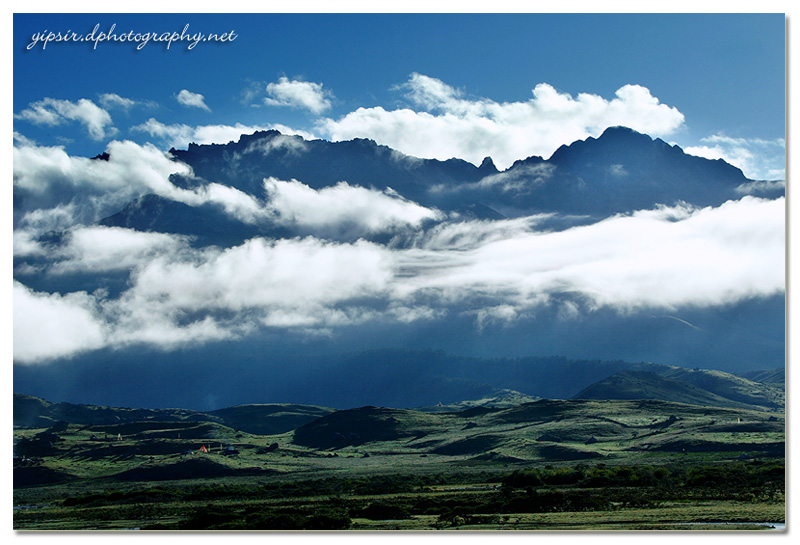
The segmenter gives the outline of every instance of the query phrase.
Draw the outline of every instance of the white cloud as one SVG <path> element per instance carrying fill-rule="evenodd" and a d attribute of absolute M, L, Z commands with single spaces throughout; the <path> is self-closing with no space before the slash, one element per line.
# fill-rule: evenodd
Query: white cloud
<path fill-rule="evenodd" d="M 127 110 L 133 107 L 136 103 L 133 99 L 126 98 L 114 93 L 105 93 L 100 95 L 100 103 L 106 108 L 118 107 Z"/>
<path fill-rule="evenodd" d="M 762 195 L 766 192 L 783 191 L 785 192 L 785 180 L 754 180 L 754 181 L 743 183 L 736 187 L 735 190 L 738 194 L 745 195 Z"/>
<path fill-rule="evenodd" d="M 22 203 L 16 222 L 16 256 L 37 252 L 33 242 L 37 236 L 50 230 L 63 230 L 91 223 L 116 212 L 132 200 L 149 193 L 192 206 L 211 204 L 219 206 L 230 216 L 248 224 L 271 223 L 297 228 L 307 233 L 355 237 L 377 233 L 391 232 L 404 227 L 419 227 L 424 220 L 442 218 L 441 213 L 405 199 L 390 190 L 382 191 L 342 183 L 317 190 L 297 181 L 265 180 L 263 200 L 232 187 L 212 182 L 190 190 L 175 186 L 169 179 L 172 174 L 192 176 L 191 169 L 148 144 L 141 146 L 129 141 L 113 141 L 108 146 L 109 160 L 99 160 L 70 156 L 62 147 L 15 146 L 13 175 L 15 190 Z M 302 152 L 303 142 L 291 137 L 279 137 L 275 146 L 297 154 Z M 275 149 L 251 148 L 245 152 L 269 153 Z M 208 133 L 219 134 L 214 127 Z"/>
<path fill-rule="evenodd" d="M 17 239 L 28 244 L 43 233 L 64 231 L 79 223 L 75 220 L 82 215 L 77 209 L 77 204 L 73 201 L 65 204 L 59 204 L 51 208 L 40 208 L 23 213 L 14 227 L 14 255 L 21 255 L 38 253 L 32 246 L 23 251 L 17 246 Z"/>
<path fill-rule="evenodd" d="M 269 125 L 269 128 L 276 130 L 280 132 L 284 135 L 294 135 L 302 137 L 305 141 L 316 140 L 320 138 L 320 137 L 311 132 L 299 129 L 295 129 L 291 127 L 281 124 L 275 123 Z"/>
<path fill-rule="evenodd" d="M 176 200 L 192 206 L 197 206 L 205 204 L 211 204 L 219 206 L 227 214 L 245 223 L 255 224 L 264 222 L 269 216 L 262 203 L 252 196 L 237 189 L 229 186 L 216 183 L 210 183 L 190 191 L 178 191 L 172 197 Z"/>
<path fill-rule="evenodd" d="M 16 223 L 30 228 L 36 225 L 44 226 L 55 221 L 61 229 L 76 224 L 91 223 L 115 212 L 132 200 L 147 193 L 156 193 L 170 198 L 179 191 L 168 179 L 174 173 L 187 175 L 192 172 L 187 165 L 171 160 L 169 156 L 149 144 L 142 146 L 129 141 L 111 141 L 105 150 L 109 153 L 109 160 L 96 160 L 68 155 L 62 147 L 19 145 L 13 147 L 13 183 L 17 204 L 15 208 Z"/>
<path fill-rule="evenodd" d="M 134 195 L 144 189 L 155 192 L 168 192 L 172 186 L 168 179 L 171 173 L 190 173 L 189 167 L 171 160 L 169 156 L 149 144 L 142 146 L 130 141 L 112 141 L 106 148 L 110 158 L 106 161 L 68 155 L 62 147 L 14 146 L 13 174 L 15 187 L 34 193 L 44 193 L 57 191 L 59 186 L 91 191 L 112 192 L 116 190 L 131 189 Z"/>
<path fill-rule="evenodd" d="M 26 137 L 22 134 L 16 131 L 13 131 L 13 137 L 14 143 L 23 146 L 35 146 L 37 145 L 35 141 Z"/>
<path fill-rule="evenodd" d="M 148 108 L 156 108 L 159 106 L 156 102 L 148 100 L 136 100 L 121 96 L 115 93 L 104 93 L 99 95 L 99 100 L 102 106 L 107 109 L 119 108 L 127 112 L 135 107 Z"/>
<path fill-rule="evenodd" d="M 97 317 L 95 300 L 83 291 L 64 295 L 35 292 L 15 280 L 13 291 L 14 320 L 13 337 L 13 348 L 14 360 L 23 363 L 35 363 L 62 357 L 69 357 L 77 353 L 102 347 L 105 343 L 105 327 L 102 320 Z"/>
<path fill-rule="evenodd" d="M 154 118 L 149 118 L 146 122 L 132 127 L 131 130 L 137 132 L 144 132 L 173 148 L 186 148 L 190 142 L 194 142 L 195 128 L 184 124 L 177 124 L 167 125 L 158 121 Z"/>
<path fill-rule="evenodd" d="M 549 233 L 527 231 L 496 238 L 486 237 L 487 222 L 477 225 L 479 236 L 471 237 L 462 231 L 458 252 L 442 248 L 442 232 L 429 244 L 421 243 L 419 249 L 406 251 L 398 257 L 401 276 L 407 280 L 397 286 L 404 298 L 416 293 L 436 294 L 448 301 L 479 301 L 481 306 L 511 305 L 519 309 L 533 308 L 549 300 L 552 295 L 567 296 L 586 304 L 588 309 L 611 307 L 623 312 L 645 308 L 674 309 L 682 305 L 701 306 L 723 305 L 751 297 L 777 294 L 785 289 L 784 199 L 771 201 L 746 197 L 715 208 L 693 209 L 684 207 L 666 208 L 639 212 L 630 216 L 618 216 L 590 225 Z M 506 229 L 510 226 L 504 222 L 497 225 Z"/>
<path fill-rule="evenodd" d="M 463 98 L 463 93 L 434 78 L 414 73 L 408 82 L 400 87 L 411 102 L 423 110 L 417 111 L 406 108 L 388 111 L 381 107 L 360 108 L 337 120 L 328 118 L 318 121 L 317 129 L 332 140 L 346 140 L 358 137 L 366 137 L 415 157 L 444 159 L 459 157 L 479 165 L 484 157 L 491 155 L 499 169 L 506 168 L 516 160 L 535 155 L 549 157 L 560 145 L 599 135 L 610 126 L 623 125 L 654 136 L 671 134 L 684 124 L 684 116 L 678 110 L 661 103 L 648 89 L 637 85 L 627 85 L 620 88 L 612 100 L 583 92 L 575 98 L 541 82 L 533 90 L 533 98 L 522 102 L 498 103 L 486 98 Z"/>
<path fill-rule="evenodd" d="M 330 93 L 323 89 L 323 85 L 319 83 L 291 80 L 282 76 L 277 83 L 271 82 L 266 87 L 266 91 L 269 97 L 264 99 L 265 104 L 273 106 L 284 106 L 308 110 L 314 114 L 318 115 L 331 108 Z"/>
<path fill-rule="evenodd" d="M 354 231 L 358 234 L 389 232 L 401 227 L 419 227 L 423 221 L 443 218 L 441 213 L 404 199 L 390 190 L 382 191 L 350 185 L 344 182 L 317 190 L 295 180 L 286 182 L 271 177 L 264 182 L 268 200 L 266 209 L 277 223 L 311 230 L 316 233 L 331 230 L 338 233 Z"/>
<path fill-rule="evenodd" d="M 36 293 L 15 284 L 15 358 L 34 362 L 102 346 L 123 346 L 140 343 L 166 348 L 246 335 L 265 327 L 294 330 L 324 329 L 333 335 L 341 325 L 438 319 L 458 311 L 474 317 L 476 327 L 515 321 L 554 304 L 565 319 L 606 307 L 624 312 L 649 309 L 667 313 L 686 306 L 706 307 L 730 304 L 749 298 L 785 292 L 784 199 L 768 200 L 746 197 L 714 208 L 662 207 L 555 232 L 539 231 L 540 216 L 512 220 L 444 222 L 410 240 L 410 246 L 395 248 L 359 240 L 352 243 L 327 242 L 312 237 L 276 240 L 254 238 L 234 248 L 191 248 L 181 237 L 96 227 L 75 230 L 58 251 L 47 253 L 54 261 L 53 270 L 105 271 L 130 266 L 129 287 L 116 299 L 81 292 L 65 295 Z M 33 328 L 39 314 L 53 345 Z M 285 181 L 281 191 L 310 190 Z M 72 324 L 81 324 L 80 333 L 73 333 Z M 309 199 L 335 198 L 317 195 Z"/>
<path fill-rule="evenodd" d="M 13 117 L 41 125 L 57 126 L 67 121 L 76 121 L 84 125 L 92 139 L 101 140 L 116 133 L 116 129 L 111 126 L 112 122 L 110 114 L 90 100 L 86 99 L 81 99 L 76 102 L 51 98 L 45 98 L 40 101 L 31 103 L 28 108 Z"/>
<path fill-rule="evenodd" d="M 304 154 L 308 149 L 308 145 L 306 139 L 284 133 L 281 130 L 282 134 L 266 139 L 260 139 L 253 142 L 244 150 L 244 153 L 259 153 L 263 155 L 269 155 L 274 152 L 279 151 L 284 151 L 291 155 L 298 156 Z"/>
<path fill-rule="evenodd" d="M 239 323 L 248 321 L 276 325 L 280 323 L 306 326 L 339 323 L 358 315 L 358 308 L 336 308 L 350 300 L 376 297 L 385 289 L 391 276 L 391 257 L 379 246 L 362 241 L 351 244 L 326 243 L 312 238 L 272 241 L 256 237 L 239 246 L 222 251 L 209 250 L 192 259 L 174 260 L 163 258 L 154 260 L 133 275 L 133 285 L 120 301 L 121 314 L 131 316 L 134 326 L 138 318 L 154 314 L 179 317 L 187 314 L 233 312 L 239 316 Z"/>
<path fill-rule="evenodd" d="M 717 134 L 701 139 L 702 145 L 685 147 L 684 152 L 709 159 L 721 159 L 741 169 L 748 178 L 755 180 L 763 180 L 776 181 L 785 179 L 785 140 L 781 138 L 772 140 L 737 138 Z"/>
<path fill-rule="evenodd" d="M 153 118 L 149 118 L 145 123 L 132 127 L 132 131 L 143 132 L 172 148 L 181 149 L 186 149 L 189 143 L 201 144 L 210 144 L 215 143 L 224 144 L 237 141 L 244 134 L 251 134 L 257 131 L 270 130 L 273 126 L 249 126 L 238 123 L 234 125 L 214 125 L 192 126 L 184 124 L 174 124 L 168 125 L 160 122 Z"/>
<path fill-rule="evenodd" d="M 96 226 L 82 227 L 69 231 L 63 244 L 59 247 L 49 249 L 50 256 L 58 259 L 49 271 L 56 273 L 65 273 L 78 271 L 93 272 L 100 272 L 132 269 L 165 255 L 177 256 L 188 251 L 188 241 L 186 237 L 162 233 L 142 232 L 124 228 Z"/>
<path fill-rule="evenodd" d="M 197 108 L 210 112 L 211 110 L 205 103 L 204 95 L 183 89 L 176 96 L 177 101 L 181 104 L 188 107 Z"/>
<path fill-rule="evenodd" d="M 426 220 L 442 219 L 444 215 L 437 210 L 427 208 L 403 198 L 390 189 L 383 191 L 354 186 L 344 182 L 317 190 L 296 180 L 282 181 L 275 178 L 264 179 L 265 200 L 260 200 L 249 194 L 232 187 L 212 182 L 191 190 L 175 188 L 168 196 L 174 200 L 193 206 L 211 204 L 219 206 L 228 215 L 248 224 L 274 224 L 292 228 L 304 233 L 322 237 L 333 236 L 356 238 L 370 234 L 391 232 L 408 227 L 417 228 Z"/>
<path fill-rule="evenodd" d="M 449 251 L 468 251 L 498 241 L 521 236 L 535 231 L 539 223 L 553 216 L 553 214 L 541 214 L 533 216 L 499 220 L 476 220 L 440 223 L 423 232 L 419 233 L 414 240 L 413 247 L 425 250 L 441 251 L 445 254 Z"/>
<path fill-rule="evenodd" d="M 527 164 L 517 168 L 510 172 L 501 172 L 492 175 L 486 176 L 477 182 L 469 184 L 463 184 L 452 189 L 456 191 L 467 189 L 485 189 L 496 187 L 500 189 L 504 192 L 512 192 L 518 194 L 529 193 L 539 185 L 544 183 L 551 178 L 555 170 L 555 166 L 547 163 L 541 163 L 537 164 Z"/>
<path fill-rule="evenodd" d="M 259 327 L 312 328 L 358 323 L 380 316 L 374 309 L 362 306 L 362 301 L 380 298 L 391 277 L 391 256 L 379 246 L 362 241 L 347 245 L 323 242 L 312 238 L 275 241 L 257 238 L 225 251 L 215 248 L 166 253 L 169 244 L 161 244 L 158 252 L 144 263 L 139 259 L 163 242 L 147 240 L 139 234 L 102 229 L 81 233 L 90 242 L 105 239 L 99 247 L 71 243 L 70 250 L 80 246 L 103 271 L 122 250 L 113 246 L 112 242 L 121 240 L 139 256 L 128 259 L 128 264 L 138 261 L 131 275 L 131 287 L 117 299 L 109 300 L 101 293 L 90 295 L 80 291 L 64 295 L 33 292 L 15 281 L 14 346 L 15 362 L 28 363 L 73 355 L 86 350 L 107 347 L 119 348 L 142 343 L 168 350 L 186 344 L 238 337 Z M 391 315 L 407 320 L 413 311 L 395 306 L 388 310 Z M 418 316 L 431 312 L 423 309 Z"/>

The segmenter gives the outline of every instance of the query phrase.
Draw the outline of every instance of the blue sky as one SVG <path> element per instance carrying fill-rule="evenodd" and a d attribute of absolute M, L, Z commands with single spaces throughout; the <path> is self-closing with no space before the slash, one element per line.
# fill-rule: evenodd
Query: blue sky
<path fill-rule="evenodd" d="M 651 115 L 635 109 L 650 100 L 672 110 L 674 117 L 634 127 L 702 156 L 728 159 L 752 178 L 783 178 L 784 96 L 784 15 L 704 15 L 532 14 L 494 15 L 480 14 L 268 14 L 264 15 L 218 14 L 18 14 L 14 16 L 14 132 L 42 146 L 63 145 L 69 154 L 91 156 L 104 151 L 111 140 L 151 142 L 159 148 L 184 147 L 188 140 L 227 140 L 235 130 L 196 132 L 197 127 L 277 128 L 332 140 L 366 136 L 413 155 L 457 155 L 476 162 L 486 153 L 501 167 L 532 154 L 548 155 L 559 145 L 594 134 L 620 118 L 581 103 L 581 96 L 606 102 L 605 110 L 613 110 L 616 91 L 628 85 L 650 92 L 620 106 L 633 111 L 620 119 Z M 426 149 L 423 143 L 382 133 L 354 114 L 360 107 L 396 131 L 403 125 L 395 113 L 403 109 L 414 113 L 414 130 L 438 134 L 424 122 L 431 116 L 446 140 L 450 130 L 466 131 L 490 117 L 496 134 L 512 128 L 524 135 L 538 130 L 548 142 L 500 149 L 502 142 L 486 147 Z M 189 51 L 185 42 L 166 47 L 152 41 L 138 51 L 134 43 L 53 43 L 27 48 L 38 31 L 90 33 L 97 24 L 101 33 L 115 25 L 116 34 L 181 32 L 188 23 L 190 34 L 235 32 L 235 40 L 224 43 L 201 43 Z M 531 105 L 532 89 L 544 83 L 576 110 L 567 131 L 541 129 L 541 116 L 551 115 L 543 98 L 525 126 L 506 127 L 493 113 L 470 115 L 463 110 L 486 109 L 486 105 Z M 442 127 L 448 117 L 460 117 L 459 129 Z M 90 101 L 98 109 L 75 109 L 81 101 Z M 301 95 L 323 102 L 302 102 Z"/>

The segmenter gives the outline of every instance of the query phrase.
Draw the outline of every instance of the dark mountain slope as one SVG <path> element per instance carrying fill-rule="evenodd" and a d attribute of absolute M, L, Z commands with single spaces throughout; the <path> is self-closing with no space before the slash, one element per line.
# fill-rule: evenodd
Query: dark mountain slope
<path fill-rule="evenodd" d="M 536 156 L 521 160 L 499 173 L 489 157 L 478 167 L 457 158 L 444 161 L 411 157 L 366 139 L 337 142 L 318 140 L 307 141 L 298 136 L 288 136 L 272 130 L 241 136 L 236 143 L 202 145 L 190 144 L 187 150 L 170 150 L 173 156 L 193 168 L 194 177 L 173 176 L 172 181 L 180 187 L 191 188 L 213 182 L 233 187 L 264 200 L 263 179 L 297 180 L 315 189 L 332 186 L 340 182 L 381 190 L 391 188 L 404 198 L 462 216 L 489 219 L 543 212 L 600 217 L 684 201 L 698 206 L 716 205 L 743 196 L 737 188 L 750 181 L 738 169 L 721 160 L 710 160 L 686 154 L 680 148 L 621 126 L 607 129 L 599 138 L 590 138 L 560 147 L 548 160 Z M 236 220 L 223 218 L 220 210 L 163 203 L 161 199 L 150 196 L 103 220 L 101 224 L 193 235 L 230 244 L 252 235 L 287 236 L 285 232 L 268 225 L 253 226 L 235 225 Z M 782 196 L 783 190 L 773 190 L 767 197 Z"/>
<path fill-rule="evenodd" d="M 642 371 L 626 371 L 611 376 L 592 385 L 575 395 L 572 399 L 619 400 L 650 399 L 706 406 L 737 407 L 746 406 L 714 394 L 693 385 L 663 377 L 655 373 Z"/>
<path fill-rule="evenodd" d="M 183 409 L 138 409 L 100 406 L 66 403 L 52 403 L 43 399 L 21 394 L 14 394 L 13 403 L 13 422 L 15 426 L 32 427 L 49 427 L 58 422 L 87 425 L 118 424 L 127 422 L 150 421 L 220 421 L 219 419 L 202 412 Z"/>
<path fill-rule="evenodd" d="M 657 204 L 671 205 L 682 201 L 700 206 L 717 205 L 727 200 L 740 198 L 743 194 L 736 189 L 749 181 L 740 170 L 721 160 L 711 160 L 686 154 L 679 148 L 624 127 L 611 127 L 598 138 L 590 138 L 562 146 L 546 161 L 536 157 L 517 162 L 500 176 L 523 179 L 525 170 L 539 174 L 538 183 L 520 184 L 517 190 L 492 195 L 506 205 L 537 211 L 558 211 L 564 213 L 577 213 L 603 216 L 626 211 L 651 208 Z M 491 204 L 499 209 L 505 210 L 497 200 L 490 200 Z M 783 192 L 764 196 L 775 197 Z"/>
<path fill-rule="evenodd" d="M 136 432 L 137 426 L 149 429 L 158 428 L 158 422 L 184 422 L 188 425 L 194 422 L 210 422 L 254 434 L 270 435 L 287 432 L 332 412 L 329 408 L 294 404 L 242 405 L 206 412 L 177 409 L 136 409 L 50 402 L 33 396 L 14 394 L 13 413 L 14 426 L 33 428 L 68 424 L 91 425 L 99 430 L 101 426 L 117 426 L 113 431 L 105 430 L 113 435 L 117 433 L 128 435 Z M 187 438 L 191 435 L 184 429 L 183 436 Z"/>
<path fill-rule="evenodd" d="M 242 405 L 211 411 L 209 414 L 220 418 L 228 427 L 254 434 L 265 435 L 272 435 L 287 432 L 333 412 L 333 409 L 321 407 L 292 404 L 254 404 L 250 405 Z"/>
<path fill-rule="evenodd" d="M 760 370 L 738 373 L 739 376 L 755 382 L 780 385 L 785 384 L 785 368 L 783 367 L 772 369 Z"/>
<path fill-rule="evenodd" d="M 390 441 L 402 438 L 422 437 L 427 431 L 439 425 L 439 418 L 435 415 L 414 411 L 367 406 L 361 408 L 338 411 L 318 419 L 295 430 L 293 443 L 314 448 L 341 447 L 351 445 L 358 445 L 378 441 Z"/>
<path fill-rule="evenodd" d="M 190 236 L 195 246 L 213 245 L 228 247 L 238 245 L 250 238 L 257 236 L 280 238 L 294 236 L 291 232 L 277 225 L 262 223 L 257 225 L 245 223 L 225 213 L 220 207 L 210 204 L 192 206 L 152 194 L 148 194 L 130 203 L 121 211 L 98 222 L 99 225 L 134 229 L 140 231 L 167 233 Z"/>
<path fill-rule="evenodd" d="M 274 177 L 283 180 L 296 179 L 316 189 L 345 181 L 353 185 L 383 189 L 391 187 L 407 198 L 417 201 L 429 201 L 428 190 L 431 186 L 444 184 L 448 186 L 477 181 L 488 174 L 498 172 L 491 161 L 485 162 L 479 168 L 459 158 L 443 161 L 411 157 L 366 139 L 335 142 L 320 140 L 307 141 L 298 136 L 287 136 L 273 130 L 257 132 L 251 135 L 242 135 L 238 141 L 222 145 L 189 145 L 187 150 L 169 150 L 175 157 L 193 168 L 195 175 L 207 180 L 232 186 L 251 194 L 258 195 L 262 193 L 263 178 Z"/>
<path fill-rule="evenodd" d="M 676 368 L 662 368 L 655 372 L 643 371 L 624 371 L 613 375 L 591 385 L 575 395 L 573 399 L 623 400 L 644 399 L 651 399 L 705 406 L 740 408 L 759 410 L 783 408 L 783 394 L 778 389 L 752 382 L 730 374 L 717 371 Z"/>
<path fill-rule="evenodd" d="M 783 385 L 775 385 L 763 384 L 728 373 L 716 370 L 679 368 L 675 367 L 660 374 L 665 377 L 690 384 L 731 400 L 750 405 L 773 408 L 785 406 L 785 402 Z"/>

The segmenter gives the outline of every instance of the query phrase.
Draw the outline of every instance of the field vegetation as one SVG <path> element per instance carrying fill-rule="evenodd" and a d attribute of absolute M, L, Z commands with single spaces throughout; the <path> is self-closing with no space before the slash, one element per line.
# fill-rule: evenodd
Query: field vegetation
<path fill-rule="evenodd" d="M 264 436 L 224 424 L 224 411 L 205 420 L 193 414 L 192 419 L 109 421 L 106 409 L 101 423 L 60 421 L 46 427 L 15 427 L 14 526 L 17 530 L 114 529 L 171 530 L 291 530 L 658 529 L 762 529 L 785 520 L 784 415 L 780 411 L 701 406 L 653 400 L 540 400 L 507 407 L 472 406 L 454 413 L 369 407 L 340 411 L 294 406 L 251 406 L 228 411 L 250 430 L 281 429 L 281 421 L 303 424 L 291 430 Z"/>

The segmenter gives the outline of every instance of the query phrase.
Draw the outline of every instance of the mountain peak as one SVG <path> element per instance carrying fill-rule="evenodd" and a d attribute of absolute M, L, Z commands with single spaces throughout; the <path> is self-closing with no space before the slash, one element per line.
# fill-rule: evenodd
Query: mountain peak
<path fill-rule="evenodd" d="M 479 167 L 479 171 L 484 172 L 488 171 L 489 172 L 496 172 L 498 171 L 491 157 L 487 155 L 483 160 Z"/>
<path fill-rule="evenodd" d="M 606 128 L 598 139 L 613 138 L 630 138 L 645 139 L 652 141 L 653 139 L 647 135 L 625 126 L 613 126 Z"/>
<path fill-rule="evenodd" d="M 576 154 L 616 151 L 623 150 L 636 153 L 636 150 L 652 148 L 653 142 L 660 142 L 665 145 L 661 140 L 654 140 L 649 136 L 624 126 L 609 127 L 597 138 L 591 136 L 583 140 L 578 140 L 570 144 L 565 144 L 559 147 L 548 160 L 555 163 L 572 160 Z"/>

